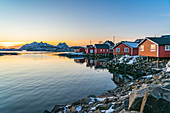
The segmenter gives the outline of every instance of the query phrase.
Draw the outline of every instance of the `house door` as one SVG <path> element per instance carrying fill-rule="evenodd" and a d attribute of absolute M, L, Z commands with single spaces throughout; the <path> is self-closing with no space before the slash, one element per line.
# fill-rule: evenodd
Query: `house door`
<path fill-rule="evenodd" d="M 90 53 L 93 53 L 93 50 L 90 50 Z"/>

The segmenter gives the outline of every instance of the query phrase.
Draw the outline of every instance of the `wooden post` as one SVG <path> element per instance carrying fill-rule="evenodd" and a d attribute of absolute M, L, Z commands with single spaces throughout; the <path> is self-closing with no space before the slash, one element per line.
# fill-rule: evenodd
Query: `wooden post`
<path fill-rule="evenodd" d="M 147 56 L 147 63 L 149 60 L 149 56 Z"/>
<path fill-rule="evenodd" d="M 159 56 L 157 59 L 157 68 L 159 68 Z"/>

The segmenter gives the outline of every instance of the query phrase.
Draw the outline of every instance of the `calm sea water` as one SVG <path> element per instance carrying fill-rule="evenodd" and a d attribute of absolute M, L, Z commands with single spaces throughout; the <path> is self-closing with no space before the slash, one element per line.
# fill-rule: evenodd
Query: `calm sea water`
<path fill-rule="evenodd" d="M 82 59 L 69 59 L 65 57 L 61 57 L 50 54 L 29 54 L 25 54 L 13 56 L 0 56 L 0 113 L 41 113 L 45 110 L 51 111 L 55 104 L 65 104 L 73 102 L 79 99 L 87 96 L 91 94 L 99 95 L 105 92 L 109 89 L 114 89 L 116 86 L 112 80 L 111 81 L 112 75 L 106 70 L 102 68 L 96 64 L 96 69 L 87 63 L 85 62 L 93 63 L 93 61 L 86 60 Z"/>

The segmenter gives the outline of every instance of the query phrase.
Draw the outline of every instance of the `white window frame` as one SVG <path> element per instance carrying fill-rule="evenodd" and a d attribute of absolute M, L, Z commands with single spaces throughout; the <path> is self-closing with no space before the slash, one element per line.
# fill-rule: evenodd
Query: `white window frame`
<path fill-rule="evenodd" d="M 165 51 L 170 51 L 170 45 L 165 45 Z M 166 46 L 168 46 L 168 49 L 166 49 Z"/>
<path fill-rule="evenodd" d="M 153 51 L 156 51 L 156 45 L 155 44 L 151 44 L 151 49 L 149 50 Z M 155 46 L 155 49 L 152 49 L 152 46 Z"/>
<path fill-rule="evenodd" d="M 102 52 L 102 49 L 100 49 L 100 52 Z"/>
<path fill-rule="evenodd" d="M 103 49 L 103 52 L 105 52 L 105 49 Z"/>
<path fill-rule="evenodd" d="M 124 53 L 125 52 L 129 53 L 129 49 L 129 48 L 124 48 Z M 125 51 L 127 49 L 128 51 Z"/>
<path fill-rule="evenodd" d="M 144 51 L 144 45 L 141 45 L 140 47 L 140 51 Z M 143 47 L 143 48 L 142 49 L 142 47 Z"/>
<path fill-rule="evenodd" d="M 120 52 L 120 48 L 116 48 L 116 52 Z"/>

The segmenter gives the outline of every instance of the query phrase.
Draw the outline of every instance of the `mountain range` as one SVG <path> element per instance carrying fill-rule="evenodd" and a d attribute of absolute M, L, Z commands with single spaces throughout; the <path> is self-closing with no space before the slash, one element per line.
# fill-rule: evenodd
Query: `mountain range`
<path fill-rule="evenodd" d="M 65 51 L 70 49 L 68 45 L 64 42 L 65 43 L 60 43 L 56 46 L 46 43 L 40 42 L 41 43 L 35 42 L 32 43 L 23 45 L 20 49 L 22 50 L 35 51 L 33 50 L 38 51 L 55 51 L 59 50 L 60 51 L 64 50 Z"/>

